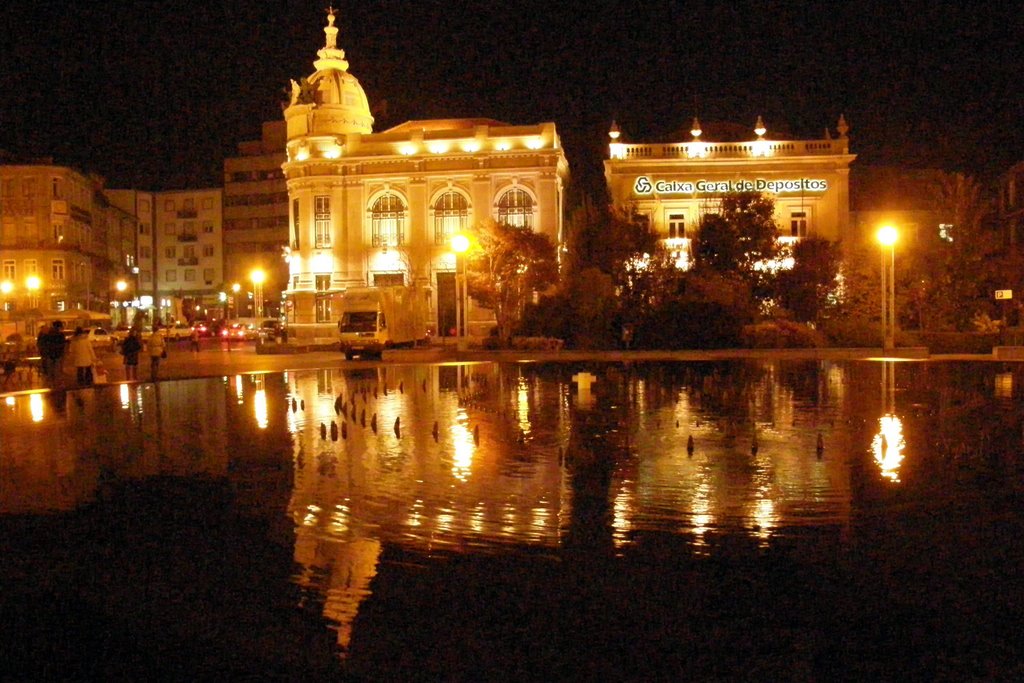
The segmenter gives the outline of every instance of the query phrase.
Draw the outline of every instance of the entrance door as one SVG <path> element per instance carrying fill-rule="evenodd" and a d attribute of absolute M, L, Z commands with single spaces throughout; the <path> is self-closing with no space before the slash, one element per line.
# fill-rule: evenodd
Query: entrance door
<path fill-rule="evenodd" d="M 456 301 L 456 280 L 454 272 L 438 272 L 436 276 L 437 286 L 437 300 L 438 334 L 443 337 L 454 336 L 457 324 Z"/>

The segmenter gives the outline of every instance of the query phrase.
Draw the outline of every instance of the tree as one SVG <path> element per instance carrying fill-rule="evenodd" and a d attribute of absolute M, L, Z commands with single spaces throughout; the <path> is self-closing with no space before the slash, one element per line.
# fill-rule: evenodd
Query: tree
<path fill-rule="evenodd" d="M 769 272 L 756 266 L 772 261 L 778 256 L 778 227 L 774 219 L 774 202 L 770 197 L 754 192 L 727 193 L 721 199 L 718 213 L 705 213 L 700 222 L 694 252 L 695 260 L 721 273 L 736 273 L 749 282 L 755 294 L 763 294 L 764 285 Z"/>
<path fill-rule="evenodd" d="M 830 300 L 834 298 L 838 287 L 838 277 L 841 257 L 838 245 L 820 237 L 810 237 L 798 240 L 792 248 L 793 265 L 791 269 L 780 271 L 777 276 L 777 289 L 782 305 L 793 314 L 795 321 L 819 323 L 822 312 L 828 307 Z"/>
<path fill-rule="evenodd" d="M 558 281 L 558 268 L 555 245 L 545 235 L 505 224 L 489 221 L 479 226 L 477 233 L 479 252 L 468 257 L 468 291 L 470 296 L 484 306 L 494 310 L 500 337 L 509 339 L 522 317 L 525 304 L 534 292 L 544 292 Z"/>

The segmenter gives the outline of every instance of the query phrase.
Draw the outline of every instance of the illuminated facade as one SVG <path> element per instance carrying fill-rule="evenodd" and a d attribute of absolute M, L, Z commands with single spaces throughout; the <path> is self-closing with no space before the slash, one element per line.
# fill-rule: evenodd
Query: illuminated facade
<path fill-rule="evenodd" d="M 621 140 L 621 132 L 614 123 L 610 132 L 609 158 L 604 161 L 605 175 L 613 205 L 625 208 L 631 206 L 647 219 L 682 263 L 688 262 L 690 245 L 703 214 L 716 211 L 718 200 L 726 193 L 751 190 L 774 196 L 775 216 L 784 242 L 807 236 L 819 236 L 835 241 L 845 236 L 849 226 L 849 165 L 856 157 L 849 152 L 848 126 L 841 116 L 835 138 L 827 130 L 824 138 L 816 140 L 784 140 L 771 137 L 759 117 L 751 135 L 733 130 L 703 131 L 695 118 L 688 141 L 631 144 Z"/>
<path fill-rule="evenodd" d="M 562 235 L 563 184 L 569 167 L 553 123 L 515 126 L 488 119 L 413 120 L 380 133 L 372 133 L 373 120 L 365 93 L 356 78 L 349 73 L 344 51 L 337 47 L 337 33 L 332 12 L 325 30 L 326 42 L 314 64 L 316 71 L 300 84 L 293 81 L 291 100 L 284 113 L 287 127 L 287 157 L 284 166 L 289 202 L 289 276 L 287 317 L 290 328 L 297 337 L 336 337 L 336 313 L 331 310 L 331 296 L 350 287 L 403 284 L 419 286 L 431 303 L 429 316 L 435 325 L 455 309 L 455 259 L 449 237 L 490 218 L 542 233 L 558 244 Z M 482 313 L 471 308 L 470 319 Z"/>
<path fill-rule="evenodd" d="M 224 280 L 229 287 L 234 283 L 250 283 L 252 271 L 259 269 L 266 273 L 265 292 L 265 311 L 268 316 L 277 316 L 280 297 L 288 282 L 288 264 L 282 259 L 282 249 L 288 245 L 289 237 L 288 222 L 289 202 L 282 165 L 285 160 L 285 121 L 264 122 L 260 139 L 238 143 L 238 155 L 224 159 L 224 205 L 223 210 L 224 260 Z"/>
<path fill-rule="evenodd" d="M 5 333 L 26 331 L 40 321 L 59 319 L 70 322 L 104 321 L 110 319 L 112 301 L 116 298 L 115 281 L 131 276 L 135 263 L 135 219 L 109 202 L 101 178 L 51 163 L 0 165 L 0 319 Z"/>

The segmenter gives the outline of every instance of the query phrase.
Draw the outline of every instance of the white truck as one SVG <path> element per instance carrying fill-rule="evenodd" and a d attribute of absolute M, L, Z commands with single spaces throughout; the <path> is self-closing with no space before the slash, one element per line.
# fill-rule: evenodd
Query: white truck
<path fill-rule="evenodd" d="M 335 296 L 336 310 L 340 311 L 338 325 L 341 350 L 349 360 L 358 355 L 362 356 L 371 355 L 380 357 L 385 349 L 403 346 L 413 346 L 427 338 L 426 324 L 427 293 L 416 287 L 406 286 L 350 288 Z"/>

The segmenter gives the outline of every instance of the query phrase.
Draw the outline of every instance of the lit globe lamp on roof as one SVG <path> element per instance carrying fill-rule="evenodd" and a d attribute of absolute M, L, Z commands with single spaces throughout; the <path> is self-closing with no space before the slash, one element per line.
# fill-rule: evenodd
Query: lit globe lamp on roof
<path fill-rule="evenodd" d="M 690 132 L 693 139 L 686 147 L 688 156 L 692 158 L 704 158 L 707 154 L 707 148 L 705 144 L 699 140 L 703 132 L 698 118 L 695 116 L 693 119 Z"/>
<path fill-rule="evenodd" d="M 625 148 L 623 144 L 618 141 L 622 132 L 614 119 L 608 132 L 608 135 L 611 141 L 609 147 L 609 152 L 610 158 L 617 159 L 625 158 Z"/>
<path fill-rule="evenodd" d="M 768 142 L 763 138 L 767 131 L 761 116 L 759 114 L 755 125 L 754 132 L 758 138 L 754 141 L 752 151 L 753 155 L 759 157 L 768 156 L 770 152 L 770 148 Z"/>

